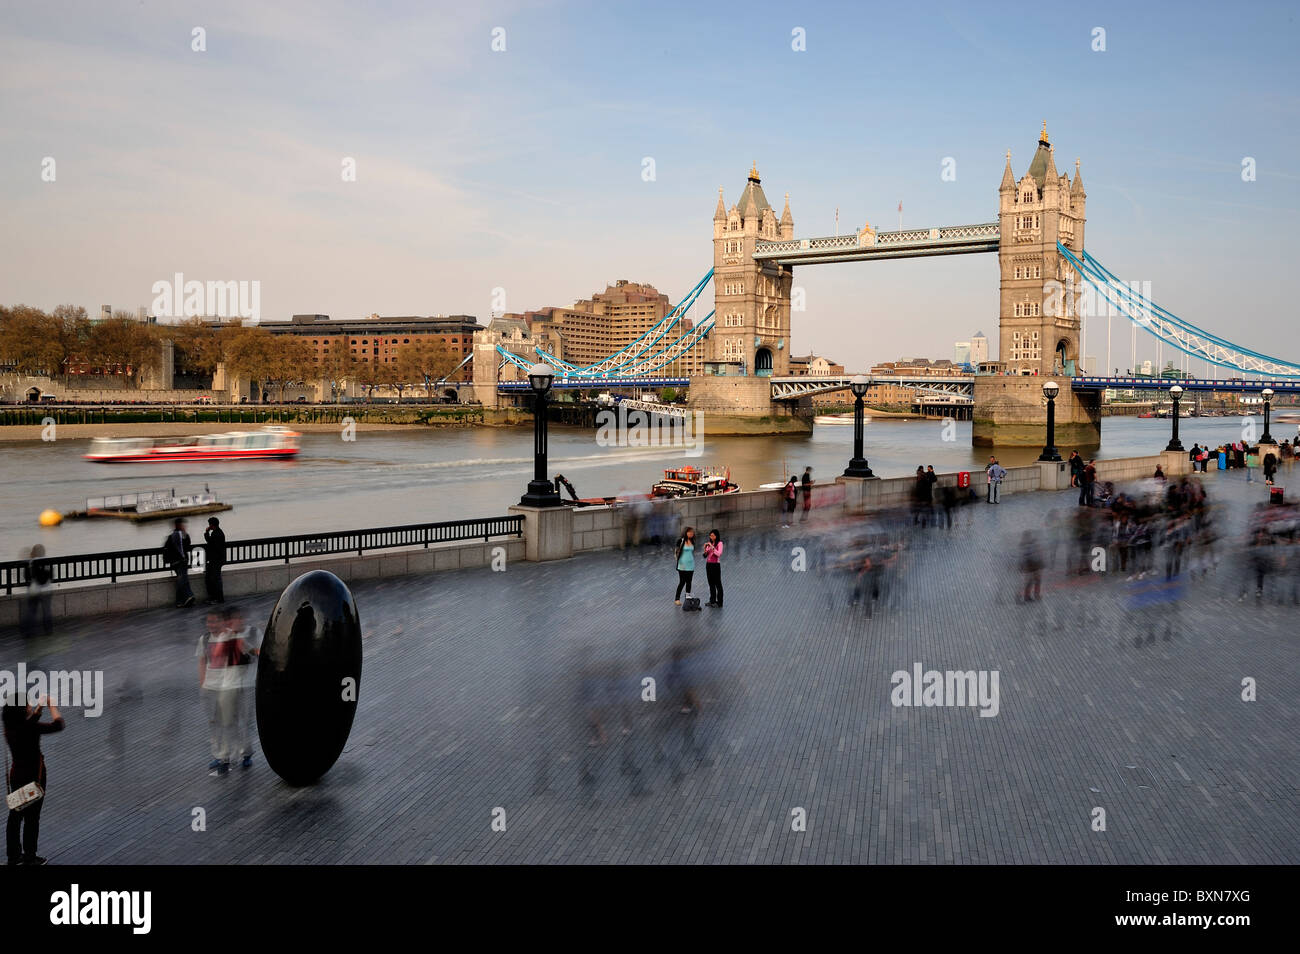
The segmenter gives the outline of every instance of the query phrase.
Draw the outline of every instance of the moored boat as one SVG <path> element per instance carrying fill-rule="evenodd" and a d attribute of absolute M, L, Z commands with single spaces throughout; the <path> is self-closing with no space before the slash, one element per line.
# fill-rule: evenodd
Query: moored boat
<path fill-rule="evenodd" d="M 237 431 L 177 439 L 157 438 L 94 438 L 84 460 L 108 463 L 156 462 L 161 461 L 176 462 L 243 459 L 291 459 L 299 453 L 298 433 L 282 426 L 270 425 L 255 431 Z"/>
<path fill-rule="evenodd" d="M 653 497 L 672 497 L 705 496 L 739 492 L 740 486 L 730 481 L 729 468 L 718 466 L 701 469 L 688 465 L 678 468 L 666 469 L 662 480 L 655 483 L 651 491 Z"/>

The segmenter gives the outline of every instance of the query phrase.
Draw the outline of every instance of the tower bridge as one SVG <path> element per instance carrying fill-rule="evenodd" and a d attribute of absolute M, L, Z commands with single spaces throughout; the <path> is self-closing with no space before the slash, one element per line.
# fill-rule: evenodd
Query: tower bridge
<path fill-rule="evenodd" d="M 872 382 L 900 384 L 925 396 L 972 404 L 974 444 L 1036 446 L 1042 443 L 1046 411 L 1041 384 L 1053 377 L 1061 387 L 1056 406 L 1057 442 L 1090 447 L 1100 442 L 1101 379 L 1079 377 L 1085 291 L 1176 350 L 1226 369 L 1300 381 L 1300 365 L 1251 351 L 1169 313 L 1123 284 L 1084 248 L 1087 198 L 1077 158 L 1073 178 L 1058 170 L 1045 122 L 1027 170 L 1017 179 L 1009 150 L 999 188 L 997 221 L 894 231 L 875 230 L 869 223 L 846 235 L 796 238 L 788 192 L 780 215 L 769 203 L 755 162 L 738 199 L 728 207 L 721 187 L 713 215 L 713 266 L 666 317 L 635 341 L 597 363 L 580 367 L 566 361 L 553 342 L 526 341 L 517 330 L 513 340 L 476 340 L 475 379 L 495 391 L 521 390 L 527 367 L 536 359 L 552 363 L 564 388 L 659 381 L 673 362 L 687 354 L 698 356 L 705 372 L 689 380 L 689 404 L 718 416 L 804 417 L 810 396 L 848 388 L 851 378 L 790 375 L 793 269 L 797 265 L 996 253 L 999 261 L 997 374 L 934 378 L 872 376 Z M 711 283 L 715 307 L 696 323 L 685 322 L 685 314 Z"/>

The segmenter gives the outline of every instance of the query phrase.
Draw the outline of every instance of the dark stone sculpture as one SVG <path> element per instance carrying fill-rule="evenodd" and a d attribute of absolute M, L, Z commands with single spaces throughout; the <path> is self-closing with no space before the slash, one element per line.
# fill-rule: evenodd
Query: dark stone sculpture
<path fill-rule="evenodd" d="M 256 682 L 256 716 L 259 738 L 268 764 L 284 780 L 294 786 L 312 784 L 329 770 L 345 747 L 355 715 L 362 665 L 362 639 L 358 612 L 349 588 L 334 574 L 319 569 L 299 576 L 283 591 L 271 614 L 261 649 Z"/>

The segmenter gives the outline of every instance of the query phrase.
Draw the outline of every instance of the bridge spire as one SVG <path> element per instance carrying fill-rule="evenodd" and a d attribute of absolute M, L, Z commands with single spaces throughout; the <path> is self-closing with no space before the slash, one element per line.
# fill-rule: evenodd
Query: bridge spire
<path fill-rule="evenodd" d="M 726 211 L 723 198 L 723 187 L 719 187 L 718 192 L 718 201 L 714 218 L 715 221 L 723 221 L 726 217 Z"/>
<path fill-rule="evenodd" d="M 1043 120 L 1041 133 L 1039 142 L 1044 145 L 1050 145 L 1049 141 L 1047 128 L 1045 119 Z"/>
<path fill-rule="evenodd" d="M 1011 149 L 1006 150 L 1006 163 L 1000 187 L 998 192 L 1015 192 L 1015 180 L 1011 165 Z"/>
<path fill-rule="evenodd" d="M 1071 188 L 1071 195 L 1081 197 L 1085 196 L 1084 188 L 1082 183 L 1080 167 L 1080 160 L 1076 157 L 1076 173 L 1073 184 Z"/>

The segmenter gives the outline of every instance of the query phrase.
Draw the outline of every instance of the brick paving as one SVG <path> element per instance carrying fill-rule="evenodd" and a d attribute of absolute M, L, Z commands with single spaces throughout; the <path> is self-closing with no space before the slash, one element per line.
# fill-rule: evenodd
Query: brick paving
<path fill-rule="evenodd" d="M 913 533 L 901 573 L 870 618 L 849 603 L 847 582 L 818 561 L 834 549 L 823 526 L 805 525 L 729 541 L 725 609 L 686 614 L 672 604 L 675 574 L 669 552 L 605 551 L 552 565 L 514 564 L 501 574 L 486 568 L 354 585 L 366 635 L 359 709 L 348 747 L 331 772 L 312 788 L 287 787 L 258 756 L 252 768 L 211 779 L 194 652 L 204 614 L 169 610 L 67 623 L 25 648 L 13 634 L 0 641 L 0 667 L 104 669 L 108 695 L 102 718 L 70 712 L 67 731 L 44 739 L 50 779 L 40 849 L 54 863 L 1180 863 L 1300 863 L 1300 703 L 1295 619 L 1288 585 L 1239 603 L 1242 561 L 1224 547 L 1218 570 L 1184 586 L 1178 603 L 1142 609 L 1123 574 L 1065 575 L 1063 550 L 1045 576 L 1042 602 L 1021 604 L 1015 542 L 1025 529 L 1042 530 L 1053 508 L 1072 516 L 1072 495 L 1008 495 L 999 507 L 976 503 L 960 511 L 956 528 Z M 1001 711 L 990 719 L 969 707 L 894 707 L 890 675 L 920 662 L 926 670 L 998 670 Z M 1237 477 L 1211 474 L 1206 484 L 1235 545 L 1250 504 L 1265 494 Z M 275 597 L 245 600 L 247 616 L 263 623 Z M 1242 678 L 1258 680 L 1258 701 L 1241 701 Z M 644 678 L 655 678 L 657 702 L 641 701 Z M 1106 810 L 1106 831 L 1090 828 L 1095 807 Z M 195 807 L 206 812 L 206 831 L 191 830 Z M 794 571 L 795 547 L 805 548 L 808 570 Z M 806 831 L 792 831 L 796 808 L 806 815 Z M 504 809 L 505 831 L 491 828 L 496 808 Z"/>

